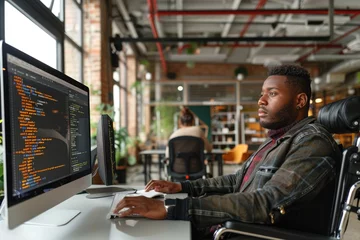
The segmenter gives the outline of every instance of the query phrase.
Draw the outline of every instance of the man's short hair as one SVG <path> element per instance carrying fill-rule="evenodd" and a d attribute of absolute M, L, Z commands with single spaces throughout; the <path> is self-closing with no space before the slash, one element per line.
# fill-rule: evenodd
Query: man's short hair
<path fill-rule="evenodd" d="M 297 93 L 301 93 L 303 92 L 307 95 L 308 99 L 308 101 L 307 105 L 309 105 L 309 103 L 311 96 L 311 81 L 309 72 L 304 68 L 300 66 L 294 65 L 280 65 L 282 66 L 277 66 L 269 69 L 268 76 L 278 75 L 282 76 L 286 76 L 288 80 L 287 81 L 293 88 Z"/>

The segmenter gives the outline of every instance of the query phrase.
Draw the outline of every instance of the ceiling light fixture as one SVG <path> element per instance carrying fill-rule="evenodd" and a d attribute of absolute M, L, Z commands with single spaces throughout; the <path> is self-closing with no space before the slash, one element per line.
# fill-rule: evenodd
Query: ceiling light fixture
<path fill-rule="evenodd" d="M 152 74 L 149 72 L 148 71 L 145 75 L 145 79 L 147 80 L 151 80 L 152 78 Z"/>
<path fill-rule="evenodd" d="M 315 103 L 321 103 L 323 101 L 322 98 L 316 98 L 315 101 Z"/>
<path fill-rule="evenodd" d="M 244 79 L 244 74 L 240 73 L 238 74 L 237 74 L 236 78 L 238 78 L 236 79 L 240 81 Z"/>
<path fill-rule="evenodd" d="M 315 77 L 314 82 L 316 84 L 320 84 L 321 82 L 321 78 L 319 77 Z"/>
<path fill-rule="evenodd" d="M 348 87 L 348 92 L 347 90 L 348 94 L 349 95 L 354 95 L 355 93 L 355 89 L 351 87 Z"/>

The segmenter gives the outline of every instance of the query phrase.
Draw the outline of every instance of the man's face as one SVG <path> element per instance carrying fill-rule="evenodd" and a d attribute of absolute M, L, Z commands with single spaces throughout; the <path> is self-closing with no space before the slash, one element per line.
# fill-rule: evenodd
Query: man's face
<path fill-rule="evenodd" d="M 278 129 L 286 126 L 292 123 L 296 120 L 297 116 L 296 103 L 296 95 L 295 91 L 291 89 L 289 84 L 286 82 L 288 77 L 284 76 L 273 75 L 275 76 L 269 76 L 265 81 L 263 85 L 262 90 L 258 104 L 259 106 L 258 115 L 260 119 L 260 125 L 265 128 L 270 129 Z"/>

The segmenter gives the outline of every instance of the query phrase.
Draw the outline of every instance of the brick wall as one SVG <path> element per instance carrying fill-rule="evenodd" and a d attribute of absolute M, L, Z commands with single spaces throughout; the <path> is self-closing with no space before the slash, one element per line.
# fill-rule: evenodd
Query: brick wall
<path fill-rule="evenodd" d="M 135 57 L 133 56 L 128 56 L 127 59 L 127 87 L 128 91 L 126 97 L 127 95 L 128 107 L 128 115 L 127 113 L 128 121 L 128 131 L 130 136 L 137 136 L 137 105 L 136 98 L 135 89 L 131 88 L 131 86 L 135 83 L 137 74 L 137 62 Z M 120 108 L 124 107 L 122 104 Z"/>
<path fill-rule="evenodd" d="M 221 79 L 233 80 L 235 77 L 234 73 L 236 68 L 241 67 L 246 68 L 248 72 L 248 76 L 256 77 L 262 77 L 266 76 L 267 69 L 261 65 L 241 65 L 237 64 L 215 63 L 195 63 L 194 68 L 188 68 L 185 63 L 168 63 L 168 71 L 176 73 L 176 80 L 188 80 L 188 76 L 194 77 L 192 76 L 200 76 L 199 80 L 209 80 L 205 78 L 208 76 L 213 79 L 217 77 Z M 196 80 L 193 78 L 191 78 L 191 80 Z"/>
<path fill-rule="evenodd" d="M 107 103 L 112 104 L 112 98 L 110 101 L 109 97 L 112 92 L 112 79 L 108 38 L 111 31 L 111 24 L 109 24 L 110 19 L 108 18 L 110 9 L 108 0 L 86 0 L 83 5 L 84 17 L 84 82 L 90 89 L 90 108 L 91 122 L 95 123 L 98 121 L 100 113 L 96 108 L 102 103 Z M 91 132 L 95 131 L 94 127 Z"/>
<path fill-rule="evenodd" d="M 172 72 L 176 73 L 176 80 L 202 80 L 207 81 L 210 79 L 221 79 L 232 80 L 236 79 L 235 74 L 235 69 L 239 67 L 243 67 L 247 69 L 249 79 L 264 80 L 266 79 L 268 69 L 262 65 L 240 64 L 216 63 L 195 63 L 194 67 L 192 68 L 187 67 L 186 63 L 180 62 L 167 62 L 168 72 Z M 310 73 L 314 77 L 318 76 L 319 71 L 316 65 L 309 64 L 304 66 Z M 161 75 L 161 80 L 167 81 L 168 80 L 163 71 Z M 198 79 L 194 78 L 198 75 Z"/>

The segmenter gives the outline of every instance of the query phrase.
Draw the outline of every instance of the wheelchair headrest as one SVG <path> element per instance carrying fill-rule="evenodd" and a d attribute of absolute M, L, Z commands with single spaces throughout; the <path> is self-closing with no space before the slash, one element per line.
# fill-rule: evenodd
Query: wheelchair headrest
<path fill-rule="evenodd" d="M 321 108 L 318 115 L 318 122 L 325 126 L 329 132 L 334 133 L 352 133 L 359 132 L 360 128 L 360 96 L 352 96 L 326 105 Z"/>

